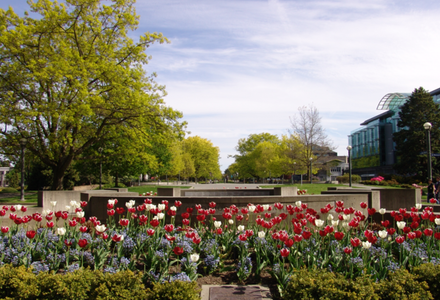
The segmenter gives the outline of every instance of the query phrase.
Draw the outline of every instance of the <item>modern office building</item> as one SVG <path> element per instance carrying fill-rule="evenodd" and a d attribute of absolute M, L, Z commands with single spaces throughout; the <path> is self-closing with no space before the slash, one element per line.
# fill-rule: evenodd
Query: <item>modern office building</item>
<path fill-rule="evenodd" d="M 393 133 L 398 131 L 398 124 L 400 107 L 408 100 L 411 93 L 389 93 L 382 98 L 377 106 L 377 110 L 384 110 L 386 111 L 361 123 L 362 127 L 352 131 L 349 137 L 349 143 L 352 147 L 352 168 L 353 174 L 357 174 L 361 176 L 362 180 L 368 179 L 376 176 L 380 174 L 394 174 L 393 166 L 396 160 L 395 148 L 395 144 L 393 140 Z M 436 103 L 440 104 L 440 87 L 430 93 Z"/>

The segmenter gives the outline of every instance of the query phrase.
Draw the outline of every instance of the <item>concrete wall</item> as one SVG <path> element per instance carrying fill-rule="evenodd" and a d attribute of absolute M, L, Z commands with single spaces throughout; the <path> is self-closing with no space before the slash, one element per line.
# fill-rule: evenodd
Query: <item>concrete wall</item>
<path fill-rule="evenodd" d="M 84 185 L 80 186 L 75 186 L 73 187 L 73 191 L 81 191 L 92 190 L 99 187 L 99 185 Z"/>
<path fill-rule="evenodd" d="M 400 208 L 405 208 L 409 209 L 417 203 L 421 203 L 421 192 L 417 189 L 394 189 L 382 188 L 362 189 L 341 187 L 328 187 L 329 191 L 324 192 L 326 193 L 330 192 L 333 193 L 335 192 L 340 193 L 370 193 L 367 191 L 379 192 L 379 204 L 375 199 L 372 193 L 371 198 L 371 204 L 369 201 L 369 207 L 373 207 L 377 210 L 381 208 L 385 208 L 389 211 L 393 210 L 397 210 Z"/>
<path fill-rule="evenodd" d="M 324 195 L 331 194 L 364 194 L 368 195 L 368 207 L 370 208 L 374 208 L 377 210 L 381 209 L 380 204 L 380 191 L 378 191 L 367 189 L 331 189 L 333 190 L 323 191 L 320 193 Z"/>
<path fill-rule="evenodd" d="M 50 191 L 44 190 L 38 192 L 38 206 L 44 209 L 49 209 L 53 211 L 66 211 L 66 206 L 70 205 L 70 201 L 74 200 L 77 201 L 88 201 L 88 197 L 83 197 L 82 194 L 91 195 L 97 194 L 104 195 L 111 198 L 117 198 L 118 195 L 131 196 L 138 196 L 138 193 L 118 193 L 118 191 L 106 190 L 100 190 L 78 191 Z M 55 208 L 51 204 L 52 201 L 57 201 Z M 127 190 L 126 188 L 122 190 Z"/>
<path fill-rule="evenodd" d="M 309 208 L 313 208 L 320 213 L 320 209 L 329 203 L 335 206 L 335 202 L 340 200 L 344 201 L 345 207 L 353 207 L 358 210 L 362 210 L 359 203 L 368 201 L 368 194 L 339 194 L 337 195 L 313 195 L 291 196 L 235 196 L 189 197 L 168 197 L 156 196 L 151 198 L 154 204 L 161 203 L 162 200 L 168 200 L 172 206 L 175 200 L 182 201 L 182 206 L 178 209 L 176 217 L 176 224 L 180 224 L 181 220 L 180 214 L 185 211 L 188 206 L 194 208 L 196 204 L 201 204 L 203 209 L 208 209 L 210 202 L 216 202 L 216 212 L 214 216 L 219 220 L 223 220 L 222 214 L 224 207 L 228 207 L 234 204 L 239 208 L 246 207 L 248 203 L 256 204 L 272 204 L 278 202 L 285 204 L 293 204 L 299 200 L 309 205 Z M 104 223 L 107 218 L 107 209 L 106 207 L 108 199 L 114 198 L 118 199 L 117 207 L 125 207 L 125 203 L 131 200 L 135 200 L 137 205 L 141 205 L 146 197 L 130 197 L 114 195 L 109 196 L 95 194 L 87 196 L 89 203 L 86 208 L 86 217 L 95 216 Z M 365 208 L 364 214 L 368 214 Z M 193 211 L 193 217 L 197 213 Z M 83 194 L 84 198 L 87 195 Z"/>
<path fill-rule="evenodd" d="M 180 192 L 181 196 L 199 196 L 201 197 L 216 196 L 267 196 L 274 195 L 274 189 L 221 189 L 217 190 L 213 189 L 205 189 L 207 190 L 199 189 L 193 189 L 189 190 L 182 189 Z"/>

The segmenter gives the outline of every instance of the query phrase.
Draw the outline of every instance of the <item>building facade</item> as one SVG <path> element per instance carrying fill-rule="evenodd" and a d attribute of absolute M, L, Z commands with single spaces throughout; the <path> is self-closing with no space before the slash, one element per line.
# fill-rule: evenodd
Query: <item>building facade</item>
<path fill-rule="evenodd" d="M 361 127 L 351 132 L 349 136 L 349 143 L 352 147 L 352 172 L 361 176 L 362 180 L 366 180 L 381 174 L 394 174 L 393 166 L 396 160 L 395 148 L 395 144 L 393 140 L 393 134 L 399 130 L 397 124 L 399 120 L 399 115 L 400 107 L 408 100 L 411 93 L 389 93 L 382 98 L 377 106 L 377 110 L 384 110 L 386 111 L 361 123 Z M 430 93 L 436 103 L 440 104 L 440 87 Z"/>

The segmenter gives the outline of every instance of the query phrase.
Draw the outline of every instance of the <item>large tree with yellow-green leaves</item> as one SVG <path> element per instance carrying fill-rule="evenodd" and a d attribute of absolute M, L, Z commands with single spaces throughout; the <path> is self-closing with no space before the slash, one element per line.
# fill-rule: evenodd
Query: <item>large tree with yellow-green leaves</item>
<path fill-rule="evenodd" d="M 0 9 L 0 118 L 1 128 L 0 147 L 4 154 L 18 152 L 20 139 L 27 139 L 26 149 L 40 158 L 43 163 L 51 167 L 53 172 L 53 189 L 61 189 L 64 174 L 73 161 L 89 148 L 104 144 L 118 144 L 117 140 L 120 136 L 136 145 L 136 149 L 149 148 L 153 139 L 168 140 L 181 134 L 183 123 L 177 122 L 182 114 L 166 106 L 162 98 L 165 94 L 164 87 L 155 83 L 153 74 L 148 76 L 144 68 L 150 59 L 144 51 L 155 42 L 163 43 L 168 40 L 159 33 L 146 33 L 136 42 L 129 38 L 128 33 L 137 28 L 138 20 L 134 7 L 134 0 L 114 0 L 110 1 L 88 0 L 66 0 L 62 3 L 47 0 L 29 1 L 31 12 L 38 17 L 32 18 L 27 14 L 23 17 L 17 16 L 11 7 L 6 11 Z"/>

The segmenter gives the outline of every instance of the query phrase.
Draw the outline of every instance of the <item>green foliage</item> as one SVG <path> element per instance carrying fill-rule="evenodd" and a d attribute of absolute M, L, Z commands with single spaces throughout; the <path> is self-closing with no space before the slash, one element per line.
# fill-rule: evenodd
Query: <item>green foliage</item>
<path fill-rule="evenodd" d="M 396 145 L 396 154 L 398 158 L 397 162 L 394 166 L 395 170 L 400 174 L 415 174 L 421 179 L 426 180 L 428 176 L 426 167 L 428 162 L 427 147 L 427 133 L 423 126 L 425 122 L 429 122 L 433 125 L 430 132 L 431 138 L 431 145 L 432 153 L 439 153 L 440 149 L 440 110 L 439 105 L 434 102 L 432 96 L 421 87 L 414 90 L 406 103 L 401 106 L 399 114 L 400 119 L 398 123 L 399 131 L 394 133 L 393 138 Z M 432 159 L 433 174 L 440 170 L 440 160 Z"/>
<path fill-rule="evenodd" d="M 416 276 L 416 280 L 421 283 L 425 282 L 429 285 L 429 289 L 434 299 L 440 299 L 440 265 L 434 265 L 431 263 L 426 263 L 428 264 L 423 264 L 412 269 L 412 275 Z"/>
<path fill-rule="evenodd" d="M 52 299 L 56 300 L 63 299 L 85 299 L 89 300 L 96 299 L 147 299 L 147 291 L 141 279 L 141 274 L 135 274 L 130 271 L 123 271 L 112 274 L 104 274 L 100 271 L 92 271 L 88 269 L 80 269 L 72 273 L 60 274 L 55 274 L 44 272 L 35 275 L 31 269 L 27 269 L 23 266 L 18 267 L 14 267 L 10 265 L 6 265 L 0 268 L 0 297 L 3 299 Z M 188 285 L 181 285 L 173 284 L 177 289 L 186 287 Z M 189 291 L 185 291 L 181 292 L 185 295 L 190 295 Z M 180 294 L 180 289 L 176 293 L 176 288 L 174 288 L 175 293 Z M 194 297 L 186 299 L 196 299 Z M 153 298 L 156 299 L 164 299 L 162 298 Z"/>
<path fill-rule="evenodd" d="M 374 282 L 365 275 L 357 278 L 356 280 L 347 280 L 342 274 L 319 270 L 312 270 L 302 269 L 294 272 L 283 294 L 283 299 L 366 299 L 380 299 L 374 292 Z"/>
<path fill-rule="evenodd" d="M 337 181 L 340 183 L 349 183 L 349 174 L 344 174 L 343 176 L 339 176 L 337 177 Z M 352 175 L 352 181 L 353 183 L 357 183 L 361 181 L 361 177 L 359 175 L 353 174 Z"/>
<path fill-rule="evenodd" d="M 14 168 L 13 169 L 9 169 L 11 170 L 6 174 L 6 178 L 8 181 L 9 182 L 9 186 L 13 188 L 20 188 L 21 172 Z"/>
<path fill-rule="evenodd" d="M 376 287 L 376 293 L 379 295 L 380 299 L 389 300 L 394 299 L 398 300 L 411 299 L 417 300 L 422 299 L 434 299 L 432 295 L 429 290 L 428 284 L 424 281 L 420 282 L 416 280 L 416 276 L 411 274 L 407 270 L 399 269 L 394 273 L 390 272 L 387 280 L 381 281 Z"/>
<path fill-rule="evenodd" d="M 141 152 L 143 158 L 151 158 L 157 153 L 149 154 L 156 146 L 153 142 L 165 143 L 182 135 L 185 124 L 177 122 L 183 114 L 164 105 L 165 88 L 154 81 L 155 74 L 148 75 L 144 69 L 151 58 L 144 52 L 155 42 L 168 42 L 161 33 L 145 33 L 137 42 L 130 39 L 130 31 L 137 30 L 138 20 L 134 6 L 135 0 L 122 0 L 102 1 L 96 0 L 59 2 L 46 0 L 27 1 L 35 19 L 26 14 L 21 18 L 12 9 L 0 10 L 0 55 L 1 59 L 0 70 L 0 123 L 8 124 L 8 131 L 1 131 L 0 148 L 3 154 L 12 156 L 20 149 L 19 138 L 27 138 L 26 149 L 52 169 L 52 189 L 62 189 L 64 176 L 69 167 L 89 149 L 109 144 L 121 158 L 132 163 L 131 157 L 139 159 L 135 154 Z"/>
<path fill-rule="evenodd" d="M 16 193 L 19 191 L 15 188 L 9 187 L 4 187 L 6 188 L 2 188 L 1 192 L 4 193 Z"/>
<path fill-rule="evenodd" d="M 372 156 L 367 156 L 359 158 L 353 158 L 352 161 L 353 169 L 363 168 L 376 166 L 380 166 L 380 156 L 378 155 L 370 155 Z"/>
<path fill-rule="evenodd" d="M 199 290 L 196 282 L 172 281 L 174 282 L 161 284 L 159 283 L 155 283 L 152 289 L 148 293 L 148 299 L 151 300 L 196 300 L 200 299 L 200 290 Z"/>
<path fill-rule="evenodd" d="M 212 178 L 221 178 L 221 173 L 219 163 L 219 148 L 214 146 L 211 141 L 197 136 L 186 138 L 183 142 L 182 148 L 184 153 L 183 158 L 185 167 L 182 173 L 187 178 L 193 171 L 196 178 L 210 178 L 212 173 Z"/>

